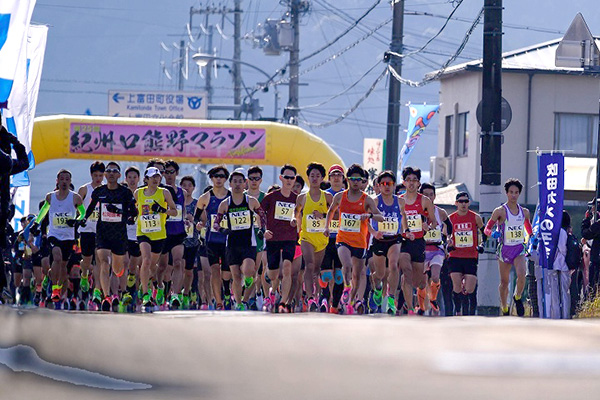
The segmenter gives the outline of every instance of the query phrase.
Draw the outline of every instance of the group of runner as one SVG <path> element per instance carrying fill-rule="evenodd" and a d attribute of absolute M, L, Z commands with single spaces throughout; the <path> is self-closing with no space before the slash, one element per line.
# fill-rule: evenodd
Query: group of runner
<path fill-rule="evenodd" d="M 261 192 L 262 170 L 258 166 L 230 171 L 222 164 L 207 171 L 212 184 L 195 199 L 196 182 L 192 176 L 178 177 L 180 168 L 176 161 L 152 159 L 143 172 L 131 166 L 122 173 L 119 163 L 95 161 L 90 167 L 91 180 L 75 192 L 69 170 L 58 171 L 55 189 L 40 204 L 39 214 L 23 220 L 14 252 L 22 268 L 13 276 L 23 304 L 109 311 L 148 311 L 158 309 L 237 309 L 287 313 L 304 311 L 338 313 L 439 314 L 440 271 L 446 267 L 452 282 L 452 301 L 445 315 L 474 315 L 476 311 L 477 262 L 487 237 L 497 238 L 502 312 L 508 314 L 508 275 L 513 264 L 517 271 L 517 283 L 513 297 L 518 316 L 524 315 L 522 296 L 525 280 L 525 243 L 531 232 L 528 210 L 517 203 L 523 185 L 514 178 L 505 183 L 507 202 L 494 211 L 486 226 L 479 215 L 469 209 L 471 198 L 465 191 L 456 194 L 456 211 L 450 214 L 435 204 L 435 186 L 421 182 L 421 170 L 409 166 L 403 170 L 401 184 L 391 170 L 382 172 L 372 181 L 375 196 L 367 195 L 368 172 L 356 163 L 345 170 L 338 164 L 327 169 L 316 161 L 305 168 L 308 190 L 304 191 L 305 181 L 292 164 L 280 168 L 279 184 Z"/>

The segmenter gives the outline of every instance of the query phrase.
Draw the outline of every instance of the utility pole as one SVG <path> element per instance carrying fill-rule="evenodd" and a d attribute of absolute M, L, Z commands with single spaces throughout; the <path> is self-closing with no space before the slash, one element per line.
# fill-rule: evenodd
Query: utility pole
<path fill-rule="evenodd" d="M 186 61 L 185 56 L 186 48 L 185 41 L 181 40 L 180 43 L 180 53 L 178 73 L 178 91 L 182 91 L 184 87 L 184 75 L 183 71 L 184 67 L 184 62 Z"/>
<path fill-rule="evenodd" d="M 502 203 L 501 182 L 501 152 L 502 136 L 501 132 L 502 66 L 502 0 L 484 0 L 483 55 L 482 90 L 481 177 L 479 199 L 479 212 L 487 221 L 495 208 Z M 496 259 L 491 251 L 480 255 L 481 273 L 479 277 L 478 300 L 478 314 L 483 315 L 499 315 L 498 298 L 498 290 L 499 278 L 496 266 Z"/>
<path fill-rule="evenodd" d="M 208 62 L 206 68 L 205 85 L 205 89 L 207 93 L 207 104 L 209 105 L 213 104 L 212 98 L 213 96 L 212 80 L 213 62 L 212 60 Z M 213 26 L 208 24 L 208 16 L 207 14 L 206 19 L 207 24 L 206 28 L 208 32 L 207 38 L 208 42 L 208 50 L 210 55 L 213 55 Z M 207 110 L 207 119 L 211 119 L 211 114 L 210 110 Z"/>
<path fill-rule="evenodd" d="M 235 0 L 234 11 L 234 50 L 233 59 L 237 62 L 234 62 L 232 71 L 234 82 L 234 105 L 241 105 L 241 88 L 242 84 L 241 73 L 241 66 L 239 62 L 241 59 L 241 15 L 242 11 L 241 8 L 241 0 Z M 235 120 L 240 119 L 241 109 L 236 111 L 235 112 Z"/>
<path fill-rule="evenodd" d="M 290 51 L 289 66 L 289 74 L 290 78 L 289 85 L 289 98 L 285 118 L 287 123 L 297 125 L 298 121 L 299 93 L 299 55 L 300 49 L 299 45 L 300 33 L 300 26 L 299 22 L 300 18 L 300 0 L 290 0 L 290 12 L 291 24 L 293 28 L 293 45 Z"/>
<path fill-rule="evenodd" d="M 400 114 L 401 84 L 397 79 L 390 79 L 388 99 L 388 109 L 385 158 L 385 169 L 390 170 L 396 173 L 398 166 L 399 140 Z M 393 16 L 392 39 L 390 46 L 390 50 L 395 53 L 402 54 L 403 48 L 403 28 L 404 6 L 404 0 L 395 0 L 393 3 Z M 395 56 L 389 56 L 389 65 L 401 76 L 402 58 Z"/>

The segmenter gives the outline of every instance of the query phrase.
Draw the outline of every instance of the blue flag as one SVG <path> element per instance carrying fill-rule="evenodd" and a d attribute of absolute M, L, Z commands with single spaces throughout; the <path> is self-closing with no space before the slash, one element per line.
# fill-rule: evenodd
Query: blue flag
<path fill-rule="evenodd" d="M 408 159 L 420 137 L 421 134 L 425 128 L 439 109 L 439 105 L 409 105 L 409 109 L 410 115 L 408 125 L 406 141 L 405 142 L 400 153 L 400 160 L 401 170 L 405 167 Z"/>
<path fill-rule="evenodd" d="M 539 227 L 540 241 L 539 245 L 540 267 L 547 269 L 552 269 L 555 256 L 561 227 L 564 197 L 564 155 L 560 153 L 545 154 L 538 155 L 539 203 L 540 203 L 539 218 Z"/>

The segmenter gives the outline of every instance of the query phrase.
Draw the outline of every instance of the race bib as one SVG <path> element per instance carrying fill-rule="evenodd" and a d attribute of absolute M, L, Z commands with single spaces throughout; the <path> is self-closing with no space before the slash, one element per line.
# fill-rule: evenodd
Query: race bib
<path fill-rule="evenodd" d="M 140 225 L 140 231 L 143 233 L 152 233 L 162 231 L 160 215 L 158 214 L 150 214 L 148 215 L 143 215 L 139 216 L 138 221 Z"/>
<path fill-rule="evenodd" d="M 274 218 L 278 220 L 290 221 L 293 219 L 294 215 L 295 203 L 291 203 L 279 201 L 277 201 L 276 204 Z"/>
<path fill-rule="evenodd" d="M 185 231 L 188 239 L 189 237 L 190 239 L 194 237 L 194 224 L 186 220 L 185 225 Z"/>
<path fill-rule="evenodd" d="M 330 222 L 329 227 L 330 233 L 337 234 L 339 230 L 340 224 L 340 223 L 339 219 L 332 219 Z"/>
<path fill-rule="evenodd" d="M 505 243 L 509 245 L 523 244 L 525 241 L 525 237 L 524 232 L 523 225 L 519 225 L 515 226 L 507 226 L 505 230 Z"/>
<path fill-rule="evenodd" d="M 72 218 L 72 214 L 68 212 L 55 212 L 52 216 L 52 223 L 54 227 L 55 228 L 64 229 L 68 229 L 67 221 L 71 219 Z"/>
<path fill-rule="evenodd" d="M 206 239 L 207 228 L 206 227 L 202 227 L 202 229 L 200 231 L 200 238 L 204 239 L 202 240 Z"/>
<path fill-rule="evenodd" d="M 251 219 L 249 210 L 242 211 L 232 212 L 227 213 L 231 223 L 231 230 L 236 231 L 249 229 L 251 226 Z"/>
<path fill-rule="evenodd" d="M 220 223 L 220 227 L 224 229 L 228 229 L 227 216 L 228 215 L 224 215 L 223 218 Z M 212 232 L 216 219 L 217 215 L 216 214 L 212 214 L 211 216 L 211 220 L 210 229 Z"/>
<path fill-rule="evenodd" d="M 441 242 L 442 238 L 441 228 L 438 225 L 435 229 L 431 229 L 425 233 L 424 238 L 426 242 L 433 242 L 437 243 Z"/>
<path fill-rule="evenodd" d="M 100 216 L 98 204 L 94 209 L 94 210 L 88 219 L 89 222 L 97 222 L 99 219 L 99 214 Z"/>
<path fill-rule="evenodd" d="M 326 220 L 323 218 L 315 218 L 313 214 L 309 214 L 307 215 L 306 216 L 306 231 L 309 233 L 323 233 L 325 230 L 325 226 Z"/>
<path fill-rule="evenodd" d="M 378 231 L 383 233 L 385 235 L 397 235 L 399 230 L 399 222 L 397 217 L 384 217 L 384 221 L 382 222 L 378 222 Z"/>
<path fill-rule="evenodd" d="M 410 232 L 420 232 L 423 230 L 422 227 L 422 219 L 420 214 L 408 214 L 407 217 L 407 225 Z"/>
<path fill-rule="evenodd" d="M 470 231 L 455 231 L 454 234 L 454 238 L 455 242 L 454 244 L 456 248 L 465 248 L 472 247 L 473 245 L 473 232 L 469 230 Z"/>
<path fill-rule="evenodd" d="M 341 213 L 341 221 L 340 230 L 346 232 L 360 232 L 361 220 L 361 215 L 357 214 Z"/>
<path fill-rule="evenodd" d="M 101 206 L 101 217 L 103 222 L 121 222 L 122 220 L 122 215 L 120 214 L 109 212 L 107 209 L 107 204 L 102 203 Z M 114 204 L 112 205 L 116 207 L 122 212 L 122 205 L 120 204 Z"/>
<path fill-rule="evenodd" d="M 176 221 L 182 221 L 183 219 L 183 215 L 182 206 L 179 204 L 176 205 L 177 215 L 175 216 L 167 216 L 167 221 L 171 222 Z"/>

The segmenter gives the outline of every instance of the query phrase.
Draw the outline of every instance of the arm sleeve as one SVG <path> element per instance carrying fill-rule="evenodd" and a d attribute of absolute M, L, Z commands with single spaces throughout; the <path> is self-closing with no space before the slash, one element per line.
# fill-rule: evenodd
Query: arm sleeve
<path fill-rule="evenodd" d="M 453 226 L 450 220 L 450 218 L 448 218 L 443 222 L 446 224 L 447 230 L 447 235 L 450 236 L 452 234 L 453 230 Z"/>
<path fill-rule="evenodd" d="M 82 203 L 76 207 L 79 213 L 78 220 L 82 220 L 86 215 L 86 210 Z"/>
<path fill-rule="evenodd" d="M 45 201 L 35 221 L 38 224 L 42 221 L 47 214 L 49 210 L 50 204 L 46 201 Z"/>

